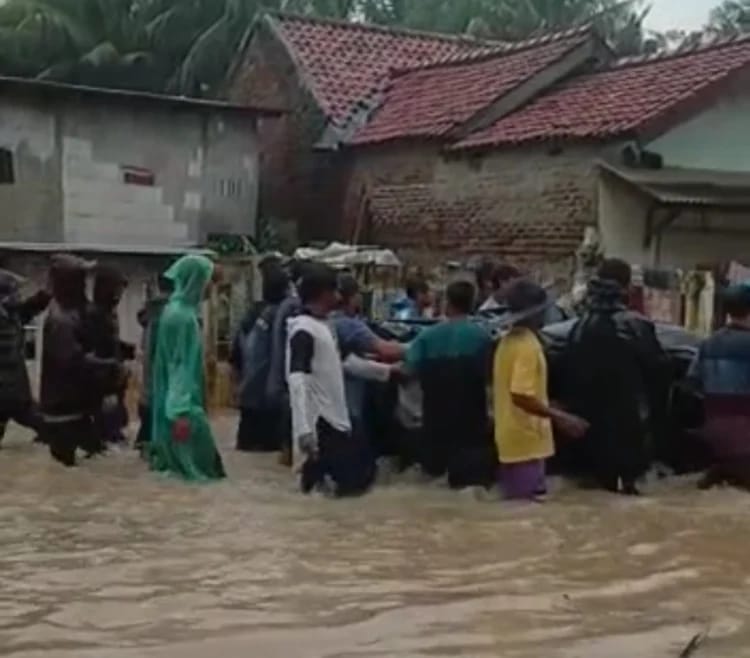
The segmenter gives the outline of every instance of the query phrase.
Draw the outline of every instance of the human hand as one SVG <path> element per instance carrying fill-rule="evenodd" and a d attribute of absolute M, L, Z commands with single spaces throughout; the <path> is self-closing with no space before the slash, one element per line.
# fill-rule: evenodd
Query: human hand
<path fill-rule="evenodd" d="M 300 437 L 298 441 L 299 448 L 302 454 L 309 457 L 313 457 L 317 456 L 318 451 L 317 438 L 312 434 L 307 434 Z"/>
<path fill-rule="evenodd" d="M 186 418 L 179 418 L 172 424 L 172 436 L 174 441 L 178 443 L 184 443 L 188 441 L 191 432 L 190 421 Z"/>
<path fill-rule="evenodd" d="M 571 438 L 577 439 L 583 437 L 587 432 L 590 426 L 586 420 L 577 416 L 564 412 L 560 412 L 556 419 L 556 425 L 561 432 Z"/>

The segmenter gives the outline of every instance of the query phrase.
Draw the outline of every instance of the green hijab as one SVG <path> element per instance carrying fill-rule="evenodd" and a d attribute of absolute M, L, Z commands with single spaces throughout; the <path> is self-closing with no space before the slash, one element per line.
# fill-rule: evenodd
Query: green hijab
<path fill-rule="evenodd" d="M 174 289 L 170 299 L 179 300 L 191 306 L 198 306 L 202 300 L 204 291 L 212 276 L 214 269 L 214 265 L 212 261 L 204 256 L 194 254 L 190 254 L 182 257 L 177 261 L 165 272 L 164 276 L 173 283 Z"/>

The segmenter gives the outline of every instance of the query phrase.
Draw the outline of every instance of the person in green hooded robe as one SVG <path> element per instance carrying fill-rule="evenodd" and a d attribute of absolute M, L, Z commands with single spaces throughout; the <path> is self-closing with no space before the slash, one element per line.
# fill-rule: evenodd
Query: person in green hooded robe
<path fill-rule="evenodd" d="M 205 409 L 204 363 L 203 343 L 198 314 L 201 301 L 214 273 L 214 264 L 208 259 L 199 255 L 187 255 L 178 260 L 166 271 L 165 277 L 173 283 L 173 291 L 158 323 L 151 384 L 152 406 L 152 439 L 150 463 L 152 470 L 176 476 L 189 481 L 203 482 L 225 478 L 225 473 L 220 454 L 217 449 Z"/>

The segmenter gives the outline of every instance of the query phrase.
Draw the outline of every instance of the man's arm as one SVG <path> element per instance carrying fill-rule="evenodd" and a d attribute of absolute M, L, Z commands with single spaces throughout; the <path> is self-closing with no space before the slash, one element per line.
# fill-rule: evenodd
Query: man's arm
<path fill-rule="evenodd" d="M 513 364 L 510 386 L 511 399 L 514 405 L 529 414 L 538 417 L 548 419 L 563 432 L 573 437 L 583 436 L 588 428 L 588 423 L 584 420 L 545 403 L 537 397 L 536 392 L 537 379 L 536 368 L 539 356 L 534 349 L 528 348 L 520 351 Z"/>
<path fill-rule="evenodd" d="M 375 361 L 363 358 L 355 354 L 350 354 L 343 363 L 344 371 L 349 375 L 364 380 L 384 383 L 390 379 L 392 366 Z"/>
<path fill-rule="evenodd" d="M 291 338 L 289 342 L 290 358 L 290 369 L 288 381 L 292 419 L 292 431 L 294 445 L 303 450 L 307 449 L 305 443 L 314 443 L 314 428 L 311 424 L 311 418 L 309 394 L 309 382 L 312 372 L 312 362 L 314 354 L 314 340 L 311 334 L 303 330 L 298 330 Z"/>

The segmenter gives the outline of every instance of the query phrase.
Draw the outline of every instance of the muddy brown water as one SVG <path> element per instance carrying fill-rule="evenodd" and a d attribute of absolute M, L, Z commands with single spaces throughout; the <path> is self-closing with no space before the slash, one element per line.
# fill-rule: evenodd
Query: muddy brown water
<path fill-rule="evenodd" d="M 238 455 L 231 451 L 233 420 L 224 417 L 216 423 L 230 475 L 228 482 L 212 486 L 189 486 L 151 475 L 131 452 L 118 452 L 67 471 L 50 462 L 45 451 L 14 430 L 0 449 L 0 655 L 18 658 L 245 658 L 505 657 L 510 658 L 676 658 L 694 635 L 709 629 L 709 638 L 693 655 L 699 658 L 750 656 L 750 496 L 730 490 L 698 493 L 691 478 L 651 484 L 648 497 L 635 501 L 576 491 L 560 482 L 547 505 L 517 506 L 417 483 L 403 477 L 383 483 L 364 500 L 336 501 L 298 496 L 289 475 L 271 457 Z"/>

